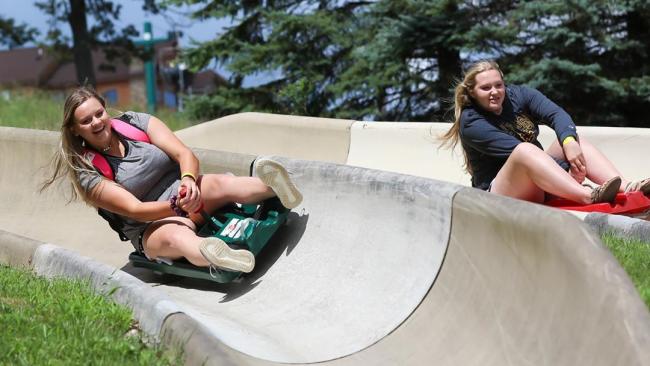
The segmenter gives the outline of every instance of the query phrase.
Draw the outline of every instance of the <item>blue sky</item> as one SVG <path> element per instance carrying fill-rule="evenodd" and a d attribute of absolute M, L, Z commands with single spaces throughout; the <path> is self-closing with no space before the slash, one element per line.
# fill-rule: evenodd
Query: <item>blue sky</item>
<path fill-rule="evenodd" d="M 203 21 L 192 21 L 182 16 L 182 12 L 187 12 L 187 8 L 173 14 L 173 16 L 164 17 L 160 15 L 147 14 L 142 9 L 142 0 L 114 0 L 114 3 L 122 5 L 121 18 L 117 25 L 120 28 L 129 24 L 133 24 L 142 33 L 144 21 L 152 22 L 154 37 L 163 37 L 175 28 L 183 31 L 184 35 L 181 39 L 181 45 L 190 45 L 190 38 L 199 41 L 204 41 L 212 39 L 223 30 L 223 26 L 228 22 L 215 20 Z M 48 17 L 39 9 L 34 6 L 34 0 L 0 0 L 0 14 L 5 17 L 14 19 L 19 24 L 24 22 L 38 29 L 44 34 L 48 31 Z M 69 26 L 66 22 L 57 25 L 69 34 Z"/>

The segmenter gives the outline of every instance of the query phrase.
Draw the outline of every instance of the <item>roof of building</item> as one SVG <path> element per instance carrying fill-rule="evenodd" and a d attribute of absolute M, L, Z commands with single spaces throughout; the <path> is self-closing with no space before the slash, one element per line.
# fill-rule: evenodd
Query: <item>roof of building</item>
<path fill-rule="evenodd" d="M 36 87 L 46 89 L 64 89 L 79 86 L 74 63 L 69 60 L 63 60 L 52 52 L 42 47 L 28 47 L 0 51 L 0 85 L 11 86 Z M 141 63 L 126 64 L 120 59 L 109 61 L 101 50 L 93 50 L 92 55 L 94 63 L 95 76 L 97 84 L 102 84 L 130 80 L 134 78 L 143 78 L 144 73 Z M 193 79 L 197 85 L 191 84 L 196 91 L 212 91 L 214 84 L 222 84 L 226 82 L 221 76 L 212 71 L 201 71 Z M 174 40 L 157 43 L 155 47 L 159 61 L 175 57 Z M 110 65 L 112 70 L 105 69 L 102 65 Z M 170 50 L 174 50 L 172 56 Z"/>
<path fill-rule="evenodd" d="M 53 58 L 46 54 L 42 48 L 27 48 L 13 49 L 5 51 L 0 51 L 0 65 L 2 65 L 0 73 L 0 84 L 5 85 L 9 84 L 24 85 L 38 85 L 39 81 L 39 74 L 42 74 L 48 67 L 51 68 L 54 62 Z"/>
<path fill-rule="evenodd" d="M 227 84 L 227 81 L 220 75 L 212 70 L 203 70 L 198 72 L 193 76 L 191 86 L 193 93 L 202 94 L 209 94 L 213 92 L 218 86 Z"/>

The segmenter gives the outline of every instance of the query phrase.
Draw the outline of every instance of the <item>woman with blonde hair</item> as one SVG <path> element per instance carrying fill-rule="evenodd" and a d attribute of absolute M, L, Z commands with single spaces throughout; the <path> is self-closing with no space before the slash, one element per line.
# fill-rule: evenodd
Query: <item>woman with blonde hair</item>
<path fill-rule="evenodd" d="M 472 186 L 494 193 L 534 202 L 544 202 L 549 194 L 585 204 L 604 202 L 613 202 L 618 192 L 640 190 L 645 194 L 650 193 L 650 179 L 632 182 L 624 179 L 614 165 L 596 148 L 577 133 L 575 124 L 567 113 L 537 90 L 523 86 L 505 84 L 502 71 L 495 61 L 486 60 L 474 63 L 466 72 L 462 81 L 455 87 L 454 104 L 455 119 L 451 128 L 443 137 L 444 144 L 453 147 L 460 141 L 464 152 L 466 168 L 472 177 Z M 555 132 L 557 138 L 545 152 L 537 139 L 540 122 L 549 125 Z M 595 189 L 582 184 L 586 178 L 599 185 Z"/>
<path fill-rule="evenodd" d="M 43 184 L 43 190 L 60 178 L 67 176 L 72 185 L 73 199 L 80 197 L 87 203 L 117 219 L 110 225 L 120 233 L 121 238 L 130 240 L 137 252 L 152 260 L 176 259 L 183 257 L 196 266 L 213 266 L 232 271 L 251 272 L 255 263 L 253 254 L 246 250 L 230 248 L 218 238 L 203 238 L 196 235 L 197 224 L 203 221 L 199 213 L 202 209 L 211 212 L 228 203 L 256 203 L 277 195 L 283 205 L 291 209 L 300 204 L 302 197 L 283 166 L 269 159 L 258 159 L 255 163 L 256 177 L 239 177 L 217 174 L 199 175 L 199 162 L 191 150 L 181 142 L 163 122 L 155 117 L 144 113 L 124 112 L 113 121 L 106 110 L 104 99 L 90 88 L 82 87 L 71 93 L 65 101 L 60 146 L 54 157 L 53 175 Z M 102 157 L 107 169 L 98 168 L 93 162 L 98 153 Z M 118 132 L 117 125 L 137 132 Z M 139 139 L 128 136 L 139 132 L 147 137 Z"/>

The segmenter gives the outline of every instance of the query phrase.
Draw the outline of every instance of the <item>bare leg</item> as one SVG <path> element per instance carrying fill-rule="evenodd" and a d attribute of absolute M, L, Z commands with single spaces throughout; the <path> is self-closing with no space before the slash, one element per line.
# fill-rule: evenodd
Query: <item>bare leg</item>
<path fill-rule="evenodd" d="M 195 225 L 187 218 L 175 217 L 156 221 L 146 230 L 144 237 L 144 250 L 147 256 L 151 259 L 163 257 L 171 259 L 176 259 L 183 257 L 196 266 L 205 267 L 212 265 L 223 269 L 246 272 L 247 273 L 253 270 L 255 263 L 254 255 L 250 251 L 243 249 L 232 249 L 221 239 L 214 237 L 202 238 L 195 235 Z"/>
<path fill-rule="evenodd" d="M 186 218 L 176 217 L 169 218 L 160 220 L 151 224 L 143 236 L 143 246 L 146 254 L 149 258 L 166 257 L 172 259 L 176 259 L 184 257 L 191 263 L 197 266 L 205 267 L 210 264 L 199 251 L 199 245 L 202 239 L 195 234 L 196 229 L 195 224 L 190 220 Z"/>
<path fill-rule="evenodd" d="M 587 178 L 593 182 L 600 185 L 612 178 L 619 175 L 622 179 L 619 191 L 623 191 L 629 182 L 628 180 L 624 179 L 618 170 L 606 156 L 586 139 L 580 137 L 580 145 L 587 164 Z M 552 156 L 564 159 L 564 153 L 558 141 L 556 139 L 546 151 Z"/>
<path fill-rule="evenodd" d="M 514 150 L 495 178 L 492 185 L 492 192 L 515 198 L 536 202 L 544 202 L 544 192 L 548 192 L 557 196 L 583 203 L 591 203 L 591 189 L 578 183 L 565 171 L 544 151 L 529 143 L 521 143 Z"/>
<path fill-rule="evenodd" d="M 196 235 L 196 223 L 202 223 L 204 219 L 197 213 L 193 213 L 190 218 L 172 217 L 152 223 L 145 233 L 143 240 L 143 246 L 146 254 L 149 258 L 164 257 L 175 259 L 184 257 L 191 263 L 197 266 L 208 266 L 210 263 L 201 252 L 200 247 L 205 239 Z M 211 212 L 231 202 L 246 203 L 256 203 L 275 196 L 273 189 L 266 185 L 259 177 L 238 177 L 220 174 L 207 174 L 199 177 L 197 184 L 201 190 L 201 197 L 206 212 Z M 254 258 L 251 253 L 243 250 L 238 250 L 231 252 L 221 250 L 220 253 L 213 253 L 218 260 L 228 260 L 237 262 L 249 260 L 245 265 L 251 267 L 247 271 L 251 271 L 254 264 Z M 237 252 L 247 252 L 247 256 Z"/>
<path fill-rule="evenodd" d="M 207 174 L 200 177 L 199 183 L 201 191 L 201 195 L 207 212 L 211 212 L 231 202 L 244 203 L 256 203 L 275 196 L 273 190 L 256 177 L 241 177 L 219 174 Z"/>

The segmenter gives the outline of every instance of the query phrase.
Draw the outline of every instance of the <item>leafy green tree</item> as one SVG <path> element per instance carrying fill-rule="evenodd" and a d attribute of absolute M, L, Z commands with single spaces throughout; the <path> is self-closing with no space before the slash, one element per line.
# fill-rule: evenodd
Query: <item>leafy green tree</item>
<path fill-rule="evenodd" d="M 16 24 L 14 19 L 1 17 L 0 15 L 0 45 L 5 45 L 11 48 L 16 47 L 35 40 L 35 37 L 39 34 L 38 30 L 25 24 Z"/>
<path fill-rule="evenodd" d="M 121 6 L 109 0 L 44 0 L 35 2 L 37 7 L 49 15 L 54 22 L 67 22 L 70 26 L 72 37 L 72 55 L 76 67 L 77 79 L 80 84 L 96 85 L 93 61 L 91 51 L 100 45 L 109 60 L 121 58 L 127 63 L 132 55 L 137 54 L 137 50 L 131 39 L 139 34 L 133 25 L 129 25 L 118 32 L 115 26 L 115 21 L 119 19 Z M 50 45 L 62 59 L 69 57 L 70 45 L 70 39 L 63 34 L 60 29 L 53 27 L 47 34 L 46 44 Z M 111 65 L 100 65 L 100 67 L 111 68 Z M 90 26 L 88 20 L 89 16 L 93 21 Z"/>

